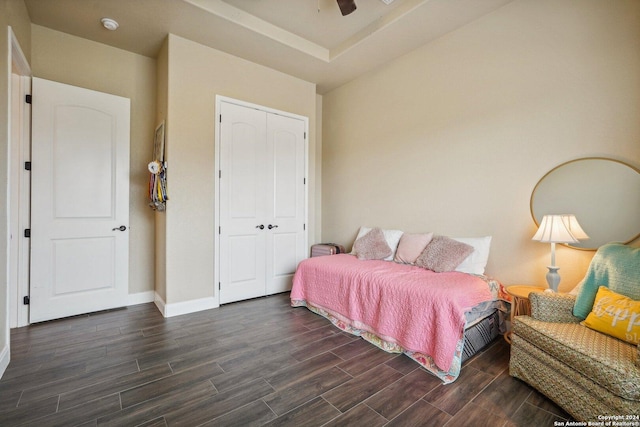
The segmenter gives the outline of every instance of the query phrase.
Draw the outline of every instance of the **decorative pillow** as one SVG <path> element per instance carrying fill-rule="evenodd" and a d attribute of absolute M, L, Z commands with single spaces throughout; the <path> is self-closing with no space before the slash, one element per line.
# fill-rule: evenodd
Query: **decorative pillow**
<path fill-rule="evenodd" d="M 402 230 L 387 230 L 383 229 L 384 236 L 387 243 L 392 252 L 385 260 L 389 261 L 393 260 L 394 255 L 398 245 L 400 239 L 403 234 Z M 372 229 L 368 227 L 360 227 L 356 240 L 363 236 Z M 353 255 L 357 255 L 354 248 L 351 253 Z"/>
<path fill-rule="evenodd" d="M 492 236 L 487 236 L 483 237 L 461 238 L 453 237 L 454 240 L 471 245 L 475 250 L 457 266 L 455 270 L 461 272 L 483 275 L 484 274 L 486 265 L 488 261 Z"/>
<path fill-rule="evenodd" d="M 392 252 L 385 239 L 384 234 L 380 228 L 374 228 L 354 242 L 354 249 L 358 258 L 362 260 L 383 259 L 389 256 Z"/>
<path fill-rule="evenodd" d="M 457 241 L 445 236 L 434 236 L 430 243 L 426 247 L 422 253 L 416 260 L 416 265 L 436 272 L 443 272 L 454 271 L 459 264 L 468 256 L 472 253 L 474 249 L 471 245 Z"/>
<path fill-rule="evenodd" d="M 394 258 L 395 262 L 406 264 L 414 264 L 417 258 L 424 250 L 427 245 L 433 238 L 433 233 L 415 234 L 404 233 L 401 237 Z"/>
<path fill-rule="evenodd" d="M 582 324 L 595 330 L 633 344 L 638 345 L 640 338 L 640 301 L 636 301 L 612 291 L 604 286 L 600 286 L 597 292 L 592 310 Z"/>
<path fill-rule="evenodd" d="M 617 243 L 610 243 L 600 247 L 592 259 L 577 296 L 573 311 L 574 316 L 584 320 L 591 311 L 599 286 L 605 286 L 614 291 L 635 300 L 640 300 L 640 248 L 636 248 Z"/>

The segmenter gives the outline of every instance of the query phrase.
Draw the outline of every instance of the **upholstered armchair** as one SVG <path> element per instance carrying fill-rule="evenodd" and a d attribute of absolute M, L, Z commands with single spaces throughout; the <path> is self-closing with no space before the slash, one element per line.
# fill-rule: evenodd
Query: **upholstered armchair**
<path fill-rule="evenodd" d="M 513 326 L 510 366 L 510 375 L 523 380 L 551 399 L 578 421 L 601 421 L 603 416 L 637 416 L 640 412 L 640 348 L 638 342 L 640 321 L 640 249 L 617 244 L 603 246 L 594 257 L 577 295 L 536 292 L 530 294 L 531 316 L 516 316 Z M 620 292 L 619 299 L 627 306 L 608 306 L 616 292 Z M 610 324 L 619 328 L 616 332 L 609 328 Z M 594 319 L 606 325 L 603 329 Z"/>

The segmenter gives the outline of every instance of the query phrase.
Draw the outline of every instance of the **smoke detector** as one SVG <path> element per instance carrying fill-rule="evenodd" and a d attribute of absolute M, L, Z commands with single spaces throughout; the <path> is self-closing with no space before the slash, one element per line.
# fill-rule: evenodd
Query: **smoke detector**
<path fill-rule="evenodd" d="M 119 26 L 118 22 L 110 18 L 101 18 L 101 22 L 104 28 L 111 31 L 115 31 Z"/>

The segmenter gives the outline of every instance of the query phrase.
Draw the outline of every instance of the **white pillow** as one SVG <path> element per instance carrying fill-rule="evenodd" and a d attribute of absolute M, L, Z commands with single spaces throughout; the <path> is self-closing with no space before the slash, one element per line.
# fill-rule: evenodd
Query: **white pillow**
<path fill-rule="evenodd" d="M 382 229 L 386 241 L 388 245 L 392 251 L 391 255 L 383 259 L 386 261 L 390 261 L 394 258 L 397 248 L 398 244 L 403 233 L 403 231 L 399 230 L 388 230 Z M 368 227 L 361 227 L 355 240 L 357 240 L 363 236 L 372 229 Z M 355 252 L 352 247 L 351 255 L 355 255 Z"/>
<path fill-rule="evenodd" d="M 455 271 L 473 274 L 484 274 L 485 268 L 488 261 L 492 236 L 484 236 L 486 237 L 466 238 L 459 238 L 453 237 L 454 240 L 474 246 L 474 250 L 455 270 Z"/>

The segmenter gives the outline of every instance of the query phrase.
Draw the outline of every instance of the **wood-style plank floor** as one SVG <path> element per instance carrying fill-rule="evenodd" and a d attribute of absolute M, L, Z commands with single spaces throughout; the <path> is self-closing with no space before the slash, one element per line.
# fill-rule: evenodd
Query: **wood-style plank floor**
<path fill-rule="evenodd" d="M 531 426 L 551 426 L 568 418 L 567 414 L 524 383 L 508 376 L 509 345 L 500 337 L 465 364 L 457 381 L 446 386 L 404 355 L 389 354 L 356 337 L 344 333 L 319 316 L 303 308 L 290 308 L 288 293 L 226 305 L 217 309 L 164 319 L 152 303 L 44 323 L 11 330 L 11 361 L 0 382 L 0 426 L 260 426 Z"/>

